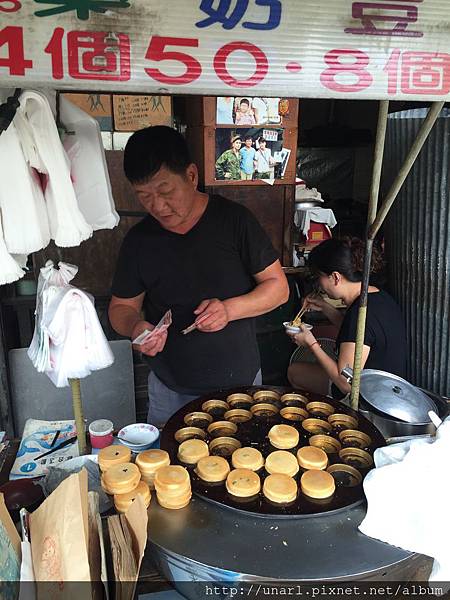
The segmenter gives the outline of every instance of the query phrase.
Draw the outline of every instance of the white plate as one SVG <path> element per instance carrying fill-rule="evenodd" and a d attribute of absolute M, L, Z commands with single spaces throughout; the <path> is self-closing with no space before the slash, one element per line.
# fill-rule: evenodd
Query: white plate
<path fill-rule="evenodd" d="M 301 331 L 300 327 L 291 325 L 291 322 L 283 322 L 283 326 L 285 327 L 287 333 L 295 334 L 300 332 Z M 313 326 L 307 323 L 302 323 L 303 330 L 311 330 Z"/>
<path fill-rule="evenodd" d="M 135 423 L 122 428 L 118 433 L 119 441 L 133 450 L 143 450 L 149 448 L 159 437 L 159 431 L 155 426 L 145 423 Z"/>

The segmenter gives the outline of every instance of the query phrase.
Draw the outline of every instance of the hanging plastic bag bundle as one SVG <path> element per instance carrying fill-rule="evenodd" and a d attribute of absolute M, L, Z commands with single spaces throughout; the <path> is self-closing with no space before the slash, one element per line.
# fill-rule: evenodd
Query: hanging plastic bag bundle
<path fill-rule="evenodd" d="M 34 91 L 24 91 L 20 98 L 20 107 L 17 112 L 14 121 L 21 140 L 28 140 L 26 144 L 22 142 L 25 155 L 28 163 L 47 178 L 44 194 L 46 202 L 51 236 L 59 247 L 68 247 L 77 246 L 92 235 L 92 227 L 87 223 L 79 209 L 70 175 L 70 164 L 60 140 L 58 130 L 47 98 L 41 93 Z"/>
<path fill-rule="evenodd" d="M 93 371 L 110 366 L 115 360 L 100 324 L 94 306 L 93 297 L 69 284 L 79 270 L 76 266 L 60 262 L 58 271 L 49 260 L 41 271 L 38 283 L 35 332 L 28 354 L 38 372 L 45 372 L 57 387 L 69 386 L 69 379 L 84 378 Z"/>

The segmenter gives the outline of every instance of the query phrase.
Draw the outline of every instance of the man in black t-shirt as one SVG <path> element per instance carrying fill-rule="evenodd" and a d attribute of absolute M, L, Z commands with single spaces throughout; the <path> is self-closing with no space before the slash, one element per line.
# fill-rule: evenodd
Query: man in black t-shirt
<path fill-rule="evenodd" d="M 129 231 L 123 242 L 113 283 L 109 317 L 115 330 L 134 339 L 146 329 L 152 329 L 168 309 L 172 310 L 173 321 L 168 331 L 155 336 L 138 348 L 151 359 L 152 371 L 149 378 L 149 421 L 161 426 L 171 414 L 191 399 L 218 389 L 248 385 L 258 380 L 260 364 L 253 317 L 266 313 L 287 301 L 289 289 L 278 258 L 267 236 L 253 215 L 244 207 L 220 197 L 199 193 L 197 168 L 191 161 L 185 139 L 172 128 L 158 126 L 135 132 L 125 148 L 124 164 L 125 174 L 132 184 L 139 200 L 149 215 Z M 197 328 L 186 336 L 180 332 L 194 321 Z M 145 320 L 140 316 L 144 308 Z"/>

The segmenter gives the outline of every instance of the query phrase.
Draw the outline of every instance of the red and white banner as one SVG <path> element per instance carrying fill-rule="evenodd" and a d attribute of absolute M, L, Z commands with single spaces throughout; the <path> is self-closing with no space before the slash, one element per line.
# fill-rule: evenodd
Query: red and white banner
<path fill-rule="evenodd" d="M 319 97 L 374 99 L 409 99 L 450 100 L 450 0 L 59 0 L 0 0 L 0 76 L 3 87 L 50 86 L 54 88 L 159 94 L 184 94 Z"/>

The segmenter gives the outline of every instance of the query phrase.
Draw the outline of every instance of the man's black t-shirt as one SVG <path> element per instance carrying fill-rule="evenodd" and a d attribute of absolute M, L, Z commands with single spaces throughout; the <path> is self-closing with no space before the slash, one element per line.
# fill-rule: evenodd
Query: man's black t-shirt
<path fill-rule="evenodd" d="M 371 348 L 364 368 L 382 370 L 402 377 L 406 376 L 406 337 L 402 314 L 399 307 L 390 295 L 382 290 L 368 294 L 368 299 L 365 336 L 364 344 Z M 356 342 L 356 337 L 359 302 L 359 296 L 347 310 L 336 341 L 336 346 L 338 353 L 340 344 L 344 342 Z"/>
<path fill-rule="evenodd" d="M 210 196 L 206 210 L 196 225 L 187 234 L 178 234 L 164 229 L 150 214 L 129 231 L 122 244 L 112 288 L 113 295 L 122 298 L 130 298 L 146 292 L 144 307 L 146 319 L 155 325 L 167 310 L 171 308 L 173 321 L 168 332 L 168 337 L 163 351 L 150 360 L 156 374 L 170 389 L 182 393 L 200 394 L 223 388 L 251 384 L 260 368 L 259 354 L 256 339 L 254 319 L 248 318 L 232 321 L 221 332 L 203 333 L 197 330 L 182 336 L 181 331 L 192 323 L 196 317 L 193 312 L 203 299 L 217 298 L 223 300 L 248 293 L 256 286 L 253 276 L 271 265 L 278 257 L 269 239 L 252 213 L 243 206 L 218 196 Z"/>

